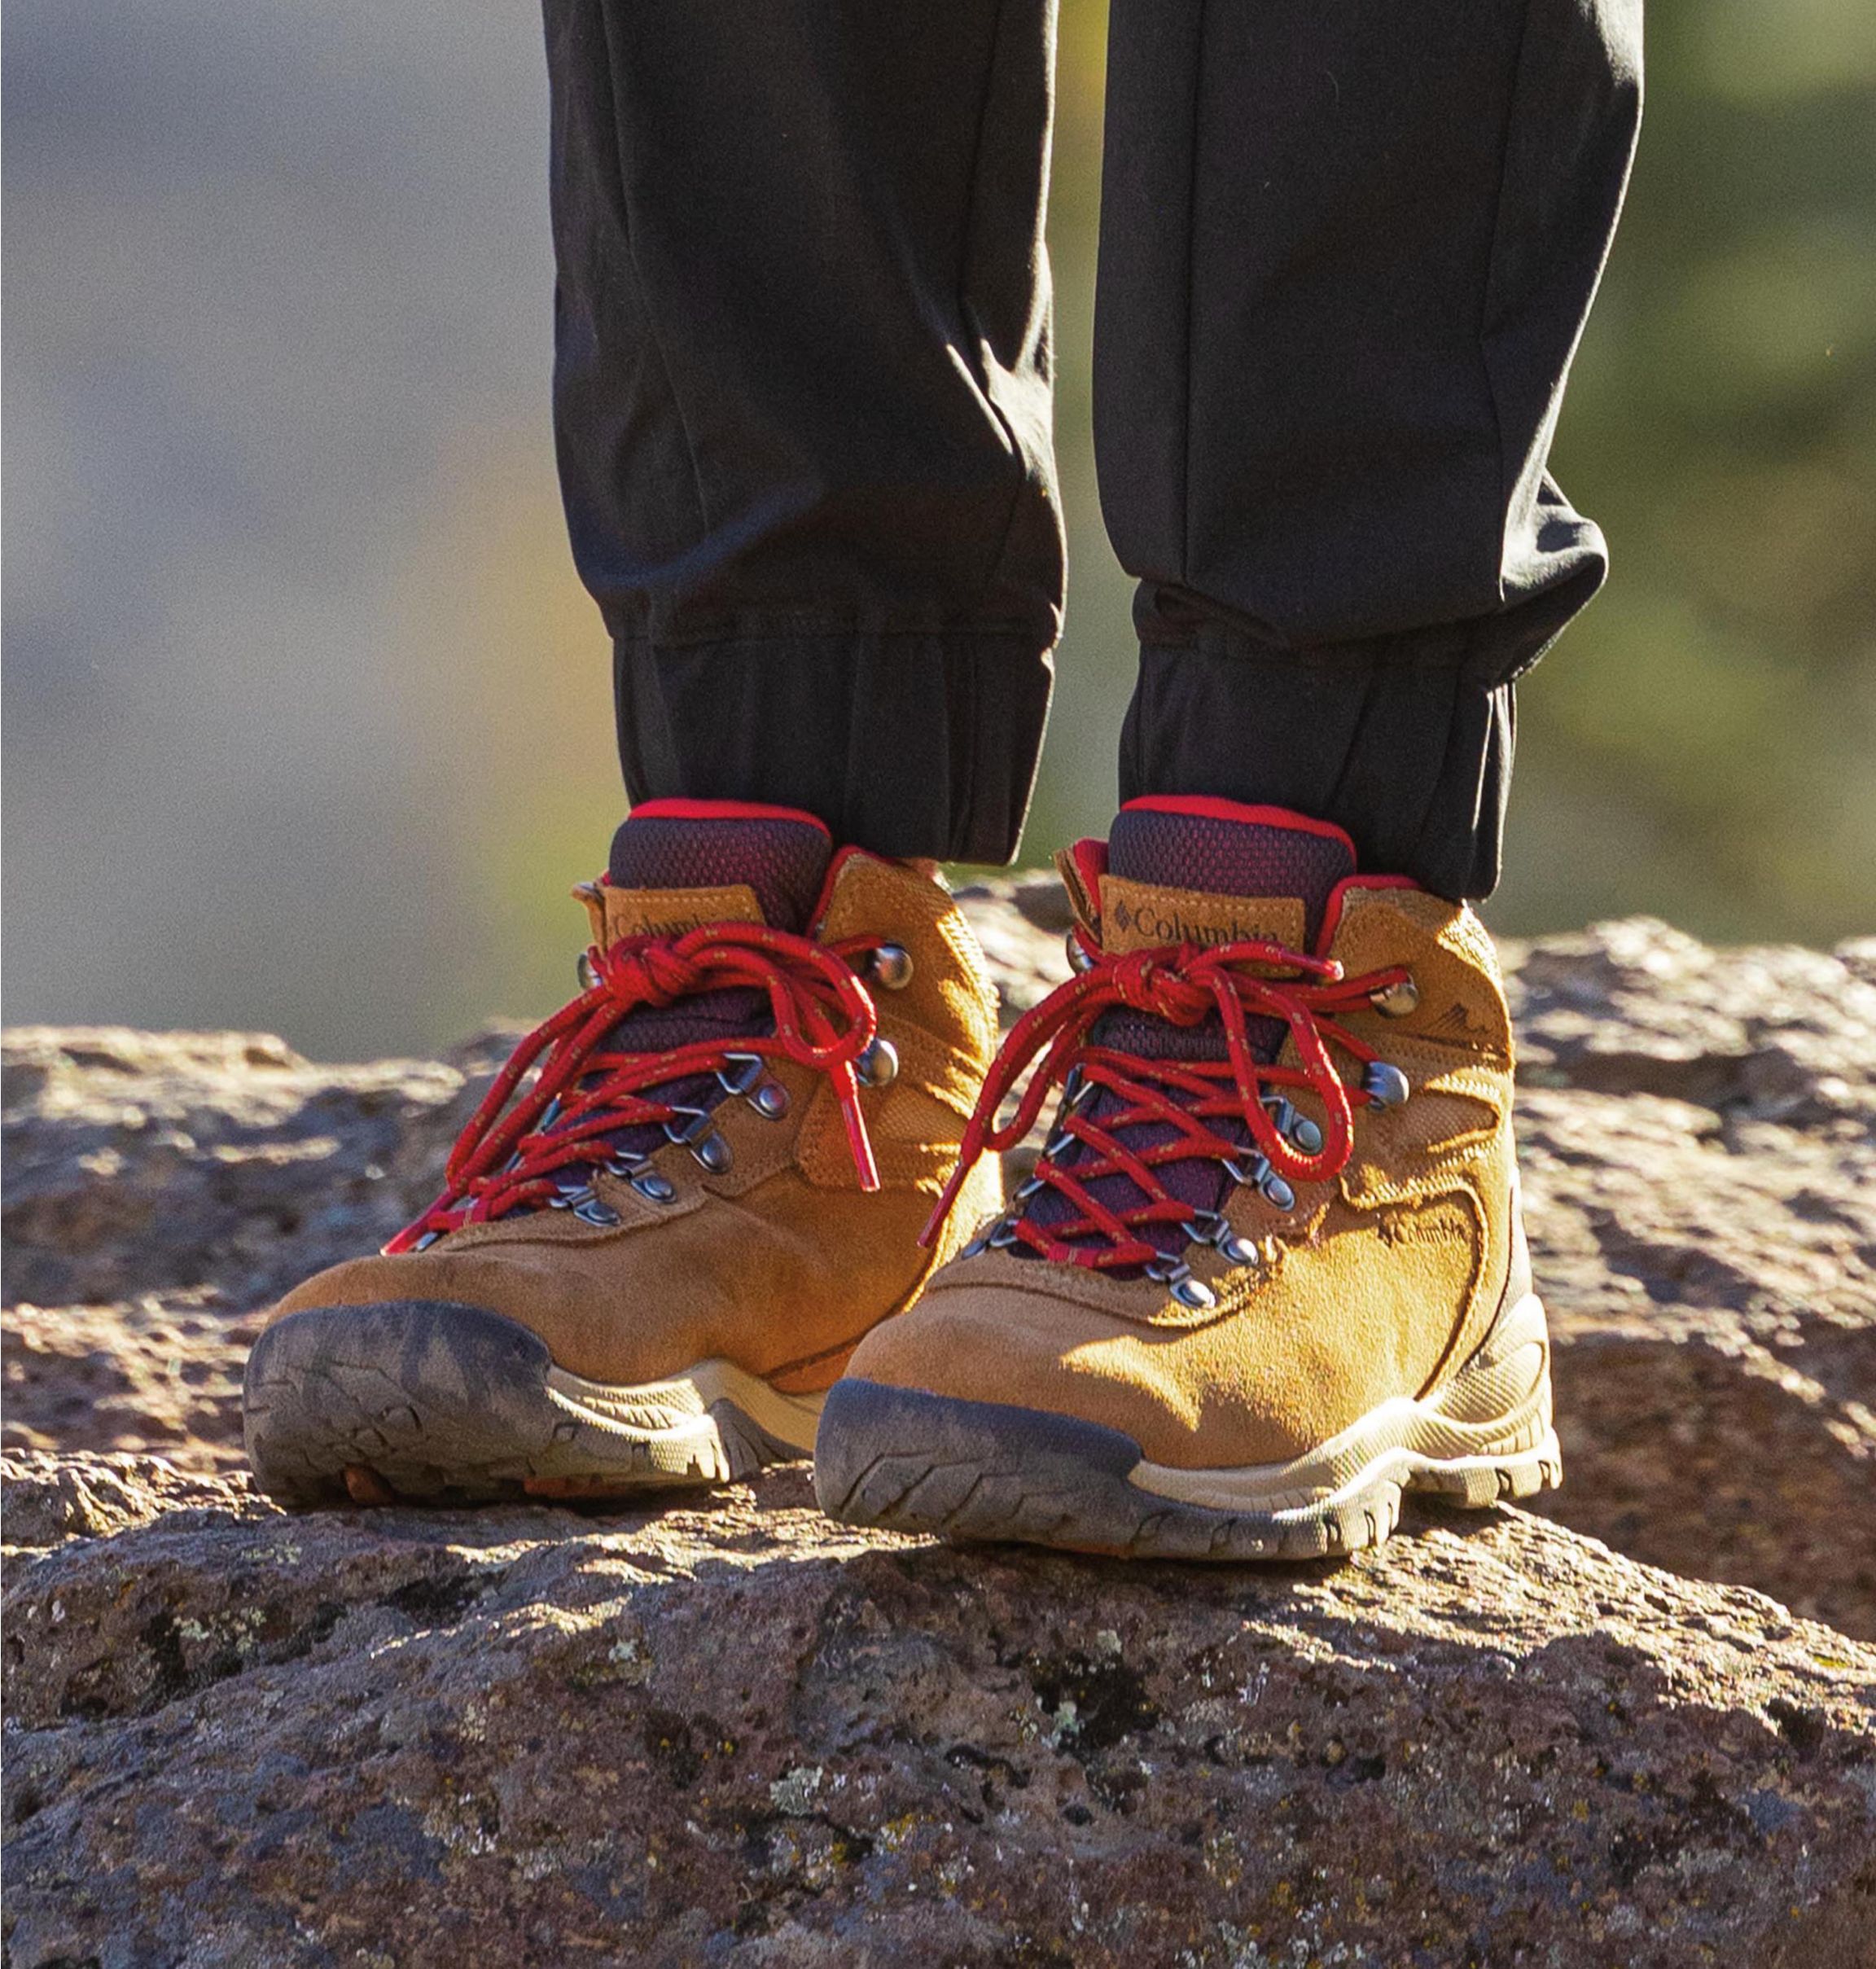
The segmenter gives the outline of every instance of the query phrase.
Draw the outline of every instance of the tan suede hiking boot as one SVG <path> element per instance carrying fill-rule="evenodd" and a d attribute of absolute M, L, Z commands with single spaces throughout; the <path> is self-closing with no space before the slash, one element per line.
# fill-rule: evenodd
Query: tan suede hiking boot
<path fill-rule="evenodd" d="M 380 1254 L 334 1266 L 287 1295 L 250 1355 L 243 1397 L 248 1454 L 263 1488 L 286 1502 L 620 1494 L 663 1484 L 725 1480 L 809 1449 L 823 1397 L 859 1339 L 910 1300 L 969 1221 L 935 1255 L 918 1238 L 949 1179 L 997 1037 L 994 991 L 971 930 L 940 885 L 905 867 L 831 844 L 818 822 L 783 810 L 661 800 L 638 807 L 618 833 L 607 879 L 582 892 L 594 923 L 581 995 L 523 1043 L 452 1153 L 445 1196 Z M 1002 1195 L 995 1157 L 958 1176 L 971 1204 L 994 1210 Z"/>
<path fill-rule="evenodd" d="M 987 1224 L 906 1315 L 869 1335 L 826 1402 L 816 1449 L 816 1484 L 824 1509 L 851 1523 L 1146 1555 L 1234 1559 L 1346 1552 L 1384 1539 L 1409 1488 L 1479 1506 L 1558 1483 L 1562 1461 L 1551 1426 L 1548 1338 L 1519 1221 L 1511 1124 L 1512 1033 L 1490 940 L 1473 913 L 1396 879 L 1360 878 L 1346 836 L 1299 817 L 1215 800 L 1146 800 L 1123 809 L 1108 848 L 1086 842 L 1062 860 L 1077 914 L 1078 974 L 1019 1023 L 988 1085 L 966 1151 L 1021 1142 L 1053 1089 L 1063 1095 L 1047 1150 L 1008 1214 Z M 1043 1059 L 1007 1128 L 993 1125 L 998 1104 L 1037 1054 Z"/>

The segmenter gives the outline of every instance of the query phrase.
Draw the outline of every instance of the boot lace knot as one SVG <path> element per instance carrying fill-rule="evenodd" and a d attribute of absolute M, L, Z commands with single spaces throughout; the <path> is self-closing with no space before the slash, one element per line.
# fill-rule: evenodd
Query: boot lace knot
<path fill-rule="evenodd" d="M 1400 966 L 1349 978 L 1340 964 L 1263 941 L 1107 954 L 1083 936 L 1080 969 L 1016 1022 L 992 1068 L 966 1134 L 958 1166 L 923 1236 L 932 1243 L 978 1155 L 1007 1151 L 1025 1139 L 1053 1091 L 1062 1094 L 1055 1126 L 1015 1210 L 987 1239 L 1002 1248 L 1020 1243 L 1045 1259 L 1101 1270 L 1145 1267 L 1155 1277 L 1174 1276 L 1152 1227 L 1177 1223 L 1197 1239 L 1225 1235 L 1222 1218 L 1172 1194 L 1159 1173 L 1171 1164 L 1202 1160 L 1221 1164 L 1234 1182 L 1254 1184 L 1282 1208 L 1294 1202 L 1293 1184 L 1332 1180 L 1348 1164 L 1356 1108 L 1395 1105 L 1405 1098 L 1406 1080 L 1337 1017 L 1367 1006 L 1409 975 Z M 1224 1058 L 1188 1059 L 1151 1055 L 1095 1041 L 1096 1022 L 1117 1007 L 1190 1029 L 1215 1015 L 1222 1030 Z M 1295 1043 L 1296 1066 L 1272 1064 L 1250 1028 L 1250 1020 Z M 1322 1108 L 1322 1125 L 1298 1113 L 1280 1090 L 1305 1090 Z M 1116 1175 L 1128 1177 L 1138 1201 L 1118 1204 L 1094 1186 Z M 1337 1068 L 1331 1046 L 1358 1063 L 1361 1074 L 1352 1087 Z M 1066 1200 L 1042 1222 L 1030 1205 L 1047 1192 Z M 1006 1100 L 1038 1059 L 1006 1123 L 996 1119 Z"/>
<path fill-rule="evenodd" d="M 747 1085 L 750 1062 L 784 1058 L 827 1075 L 835 1090 L 861 1189 L 875 1191 L 880 1182 L 859 1102 L 857 1065 L 876 1040 L 877 1008 L 846 954 L 791 932 L 730 921 L 702 926 L 672 937 L 642 934 L 588 949 L 581 971 L 587 988 L 520 1042 L 458 1138 L 447 1161 L 443 1195 L 384 1248 L 388 1255 L 422 1248 L 447 1232 L 567 1199 L 561 1177 L 569 1171 L 613 1167 L 611 1138 L 637 1125 L 695 1121 L 698 1111 L 659 1097 L 669 1083 L 714 1072 L 739 1090 Z M 738 987 L 766 993 L 772 1023 L 769 1033 L 726 1034 L 657 1050 L 625 1050 L 610 1042 L 625 1014 L 704 993 Z M 571 1194 L 590 1198 L 590 1182 Z"/>

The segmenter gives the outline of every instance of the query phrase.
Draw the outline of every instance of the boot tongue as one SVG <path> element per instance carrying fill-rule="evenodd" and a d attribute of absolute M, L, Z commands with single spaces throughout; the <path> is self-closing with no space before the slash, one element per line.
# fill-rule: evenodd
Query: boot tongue
<path fill-rule="evenodd" d="M 817 818 L 796 810 L 725 803 L 666 800 L 645 803 L 633 811 L 616 832 L 610 859 L 610 885 L 616 891 L 638 892 L 651 908 L 658 897 L 668 897 L 673 912 L 695 900 L 698 921 L 746 916 L 749 895 L 767 926 L 799 933 L 805 931 L 825 880 L 833 849 L 829 831 Z"/>
<path fill-rule="evenodd" d="M 728 803 L 661 800 L 639 805 L 617 829 L 611 847 L 603 903 L 608 936 L 640 933 L 674 936 L 714 921 L 755 922 L 800 935 L 809 930 L 833 853 L 827 827 L 813 816 L 796 810 Z M 769 995 L 760 989 L 736 987 L 695 993 L 667 1005 L 642 1005 L 626 1014 L 608 1035 L 607 1046 L 622 1052 L 657 1053 L 705 1041 L 729 1046 L 774 1029 Z M 688 1076 L 645 1090 L 646 1097 L 690 1108 L 713 1108 L 724 1095 L 715 1073 Z M 666 1139 L 662 1125 L 648 1124 L 621 1129 L 611 1140 L 616 1151 L 649 1156 Z"/>
<path fill-rule="evenodd" d="M 800 935 L 808 933 L 833 855 L 826 827 L 805 812 L 733 803 L 660 799 L 637 806 L 614 835 L 606 882 L 581 893 L 595 906 L 594 941 L 608 947 L 625 937 L 647 936 L 670 939 L 712 924 L 742 922 Z M 637 1004 L 616 1022 L 602 1043 L 607 1053 L 659 1055 L 699 1043 L 728 1050 L 774 1029 L 769 993 L 752 984 L 692 992 L 667 1003 Z M 638 1090 L 642 1099 L 678 1110 L 676 1121 L 631 1123 L 590 1142 L 590 1160 L 562 1166 L 558 1180 L 564 1194 L 590 1182 L 607 1160 L 648 1158 L 684 1129 L 701 1125 L 730 1092 L 719 1072 L 708 1068 Z M 590 1091 L 600 1076 L 591 1073 L 578 1082 L 582 1091 Z"/>
<path fill-rule="evenodd" d="M 1133 801 L 1119 813 L 1110 835 L 1107 871 L 1100 885 L 1103 945 L 1112 953 L 1186 942 L 1207 947 L 1238 941 L 1269 941 L 1301 951 L 1313 950 L 1329 897 L 1337 884 L 1357 870 L 1353 847 L 1342 831 L 1279 809 L 1245 806 L 1216 798 L 1168 797 Z M 1098 1041 L 1150 1057 L 1214 1059 L 1225 1056 L 1223 1030 L 1216 1018 L 1187 1028 L 1137 1012 L 1115 1012 L 1100 1022 Z M 1247 1028 L 1256 1051 L 1271 1059 L 1282 1047 L 1284 1029 L 1278 1021 L 1252 1020 Z"/>
<path fill-rule="evenodd" d="M 606 909 L 609 936 L 638 931 L 673 936 L 713 921 L 749 921 L 800 934 L 807 930 L 831 858 L 832 844 L 826 826 L 804 812 L 739 804 L 660 799 L 636 807 L 616 831 L 611 849 Z M 697 993 L 668 1005 L 636 1007 L 616 1028 L 613 1042 L 627 1050 L 655 1051 L 703 1040 L 768 1031 L 770 1024 L 769 1000 L 761 990 L 739 988 Z"/>
<path fill-rule="evenodd" d="M 1102 884 L 1103 928 L 1110 949 L 1183 942 L 1207 945 L 1257 938 L 1273 939 L 1295 949 L 1312 950 L 1329 897 L 1338 883 L 1357 871 L 1353 845 L 1341 831 L 1282 809 L 1248 806 L 1216 799 L 1168 797 L 1135 800 L 1120 811 L 1110 835 L 1107 879 Z"/>
<path fill-rule="evenodd" d="M 1208 946 L 1244 941 L 1273 941 L 1293 950 L 1313 951 L 1330 892 L 1357 868 L 1352 844 L 1341 831 L 1280 809 L 1247 806 L 1217 799 L 1167 796 L 1135 800 L 1122 809 L 1111 828 L 1100 895 L 1102 945 L 1111 953 L 1183 944 Z M 1089 1037 L 1098 1044 L 1144 1058 L 1215 1061 L 1227 1055 L 1224 1027 L 1215 1015 L 1189 1028 L 1133 1010 L 1115 1010 L 1098 1020 Z M 1227 1182 L 1218 1164 L 1194 1160 L 1161 1165 L 1158 1175 L 1168 1192 L 1197 1208 L 1218 1208 Z M 1275 1060 L 1287 1030 L 1278 1019 L 1248 1019 L 1246 1033 L 1260 1060 Z M 1089 1193 L 1117 1211 L 1142 1200 L 1131 1177 L 1118 1173 L 1092 1181 Z M 1177 1133 L 1167 1124 L 1142 1123 L 1117 1129 L 1116 1138 L 1137 1151 L 1162 1145 Z M 1031 1206 L 1037 1221 L 1045 1224 L 1073 1214 L 1065 1199 L 1047 1190 Z M 1173 1225 L 1145 1234 L 1168 1255 L 1182 1248 L 1184 1234 Z M 1089 1111 L 1097 1120 L 1112 1116 L 1120 1103 L 1104 1091 Z M 1249 1142 L 1248 1129 L 1225 1120 L 1212 1125 L 1227 1137 Z M 1078 1145 L 1063 1158 L 1069 1168 L 1084 1156 Z"/>

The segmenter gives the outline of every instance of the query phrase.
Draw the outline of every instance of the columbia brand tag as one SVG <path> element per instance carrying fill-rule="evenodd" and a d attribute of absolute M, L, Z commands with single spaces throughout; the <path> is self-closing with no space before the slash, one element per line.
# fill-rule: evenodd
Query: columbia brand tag
<path fill-rule="evenodd" d="M 607 884 L 582 884 L 576 892 L 593 917 L 594 939 L 606 947 L 627 936 L 649 935 L 672 937 L 709 924 L 727 921 L 761 924 L 765 921 L 754 889 L 746 883 L 714 888 L 660 889 L 614 888 Z"/>
<path fill-rule="evenodd" d="M 1208 949 L 1242 941 L 1273 942 L 1293 950 L 1304 947 L 1307 911 L 1301 899 L 1288 897 L 1244 897 L 1161 887 L 1108 875 L 1101 882 L 1102 936 L 1104 948 L 1111 954 L 1184 944 Z"/>

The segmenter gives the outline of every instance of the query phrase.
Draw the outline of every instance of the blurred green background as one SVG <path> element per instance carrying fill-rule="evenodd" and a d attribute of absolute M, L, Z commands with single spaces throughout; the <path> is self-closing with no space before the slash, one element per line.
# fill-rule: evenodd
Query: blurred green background
<path fill-rule="evenodd" d="M 598 866 L 619 809 L 603 634 L 567 563 L 549 448 L 544 77 L 531 12 L 481 0 L 11 0 L 4 86 L 9 274 L 6 1017 L 269 1028 L 329 1058 L 436 1046 L 496 1011 L 541 1012 L 565 996 L 582 921 L 565 890 Z M 1554 464 L 1575 503 L 1602 523 L 1615 555 L 1611 585 L 1524 687 L 1506 880 L 1488 916 L 1512 932 L 1646 910 L 1715 939 L 1830 941 L 1876 928 L 1876 15 L 1866 0 L 1652 0 L 1648 117 L 1627 221 L 1580 361 Z M 1059 423 L 1073 573 L 1057 707 L 1025 858 L 1105 822 L 1114 795 L 1113 742 L 1133 664 L 1127 593 L 1100 531 L 1088 432 L 1088 367 L 1105 6 L 1064 0 L 1054 237 L 1063 373 Z"/>

